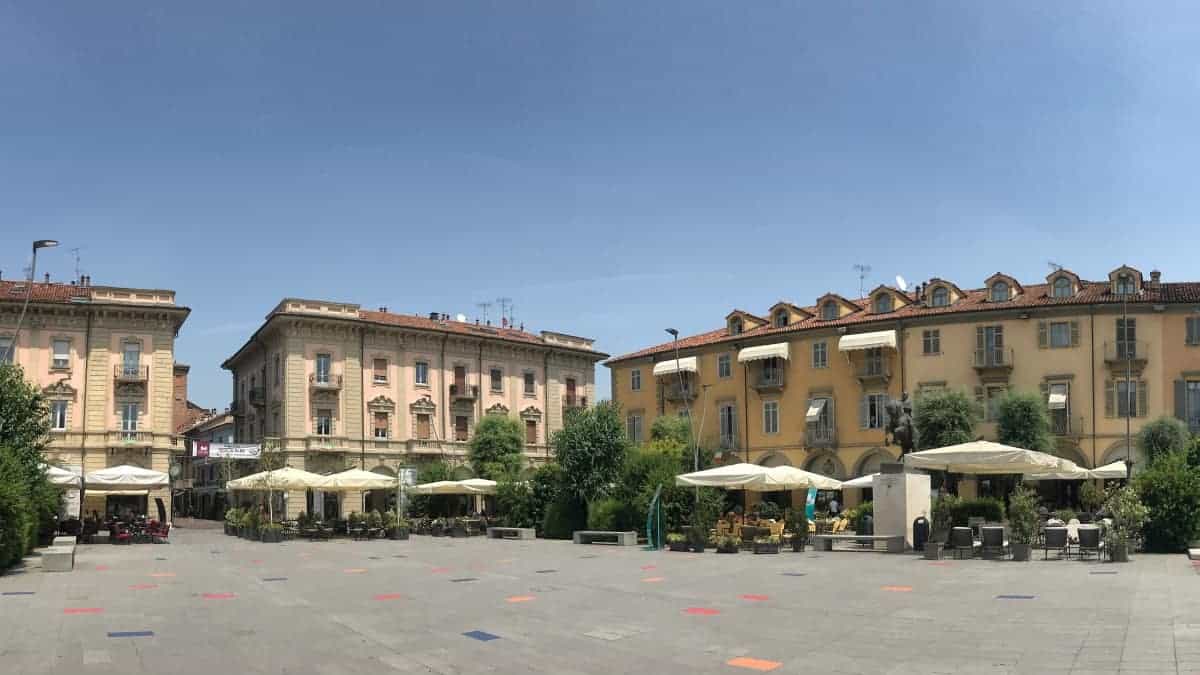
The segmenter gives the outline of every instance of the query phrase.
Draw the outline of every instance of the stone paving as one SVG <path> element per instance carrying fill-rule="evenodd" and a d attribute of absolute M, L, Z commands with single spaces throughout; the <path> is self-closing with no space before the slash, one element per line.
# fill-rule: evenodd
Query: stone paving
<path fill-rule="evenodd" d="M 1200 577 L 1184 555 L 1139 556 L 1130 564 L 1040 560 L 1027 564 L 979 560 L 930 562 L 917 557 L 847 552 L 716 555 L 658 552 L 557 542 L 414 537 L 411 541 L 250 543 L 210 530 L 175 530 L 170 545 L 80 546 L 74 573 L 46 574 L 35 566 L 0 577 L 0 673 L 619 673 L 772 672 L 783 673 L 1200 673 Z"/>

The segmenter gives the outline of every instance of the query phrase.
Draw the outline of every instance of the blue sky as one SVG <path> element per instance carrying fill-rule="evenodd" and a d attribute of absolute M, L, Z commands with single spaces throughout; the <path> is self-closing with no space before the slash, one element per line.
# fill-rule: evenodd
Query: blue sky
<path fill-rule="evenodd" d="M 1163 271 L 1165 280 L 1197 279 L 1200 11 L 1193 3 L 566 2 L 450 2 L 55 3 L 0 1 L 0 266 L 6 279 L 20 274 L 31 238 L 56 237 L 65 247 L 44 254 L 38 266 L 60 280 L 73 275 L 75 246 L 95 283 L 174 288 L 193 313 L 181 334 L 176 357 L 192 365 L 192 399 L 208 407 L 228 404 L 228 375 L 218 368 L 283 296 L 321 297 L 410 312 L 475 313 L 474 303 L 509 295 L 526 327 L 594 336 L 600 349 L 617 355 L 665 339 L 665 325 L 690 333 L 717 327 L 731 307 L 761 311 L 782 297 L 805 305 L 827 290 L 856 293 L 855 262 L 873 266 L 868 288 L 900 274 L 914 281 L 937 275 L 971 287 L 999 269 L 1025 280 L 1044 277 L 1050 259 L 1095 279 L 1122 262 Z M 607 370 L 597 380 L 607 396 Z"/>

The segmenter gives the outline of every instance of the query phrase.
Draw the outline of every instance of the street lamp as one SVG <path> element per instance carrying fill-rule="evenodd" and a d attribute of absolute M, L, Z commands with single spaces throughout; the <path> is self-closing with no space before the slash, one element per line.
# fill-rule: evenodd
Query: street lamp
<path fill-rule="evenodd" d="M 15 361 L 15 351 L 24 317 L 31 298 L 33 285 L 36 278 L 36 267 L 37 253 L 39 249 L 57 247 L 59 243 L 57 240 L 43 239 L 32 242 L 32 258 L 29 281 L 26 291 L 26 295 L 13 337 L 4 360 L 9 361 Z"/>
<path fill-rule="evenodd" d="M 680 361 L 678 341 L 679 331 L 673 328 L 666 328 L 665 331 L 673 337 L 676 369 L 681 395 L 684 401 L 686 415 L 689 427 L 689 436 L 693 446 L 694 466 L 693 471 L 699 471 L 698 450 L 698 441 L 692 431 L 692 420 L 690 412 L 690 407 L 685 389 L 684 379 L 680 367 Z M 697 486 L 696 491 L 696 501 L 699 502 L 699 492 Z"/>

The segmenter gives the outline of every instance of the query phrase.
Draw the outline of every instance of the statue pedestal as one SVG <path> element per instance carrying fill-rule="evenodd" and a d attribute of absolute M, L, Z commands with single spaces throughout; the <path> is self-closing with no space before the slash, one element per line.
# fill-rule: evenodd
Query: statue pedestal
<path fill-rule="evenodd" d="M 873 479 L 873 518 L 875 535 L 904 535 L 906 549 L 911 549 L 913 545 L 912 523 L 917 518 L 922 516 L 931 520 L 930 476 L 925 474 L 900 473 L 896 474 L 881 473 Z"/>

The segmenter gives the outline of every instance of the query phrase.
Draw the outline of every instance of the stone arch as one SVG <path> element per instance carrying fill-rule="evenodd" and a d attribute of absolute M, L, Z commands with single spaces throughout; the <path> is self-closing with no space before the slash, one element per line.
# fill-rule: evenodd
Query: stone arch
<path fill-rule="evenodd" d="M 1102 466 L 1120 460 L 1126 460 L 1129 456 L 1124 438 L 1111 444 L 1105 451 L 1098 465 Z M 1134 464 L 1131 473 L 1136 474 L 1146 467 L 1145 457 L 1142 453 L 1136 446 L 1136 442 L 1134 442 L 1132 456 Z"/>
<path fill-rule="evenodd" d="M 395 478 L 396 474 L 394 469 L 385 465 L 380 464 L 370 469 L 370 472 L 375 473 Z"/>
<path fill-rule="evenodd" d="M 1093 468 L 1087 460 L 1078 446 L 1073 443 L 1069 443 L 1058 446 L 1055 451 L 1056 456 L 1069 460 L 1084 468 Z M 1121 448 L 1125 447 L 1122 441 Z"/>
<path fill-rule="evenodd" d="M 460 465 L 453 468 L 451 472 L 451 480 L 466 480 L 474 477 L 474 473 L 468 465 Z"/>
<path fill-rule="evenodd" d="M 758 465 L 770 468 L 780 466 L 791 466 L 791 463 L 783 453 L 772 452 L 760 457 L 757 461 Z"/>
<path fill-rule="evenodd" d="M 830 451 L 822 451 L 814 454 L 805 463 L 804 470 L 842 480 L 847 478 L 845 468 L 841 461 L 836 454 Z"/>
<path fill-rule="evenodd" d="M 857 477 L 879 473 L 883 462 L 887 462 L 896 461 L 895 457 L 884 448 L 876 447 L 867 451 L 857 463 L 854 476 Z"/>

